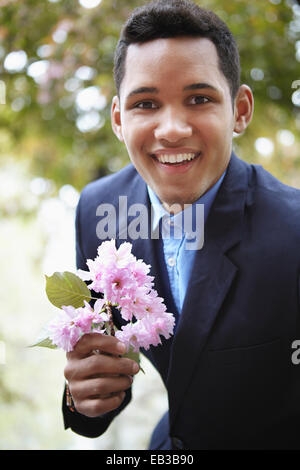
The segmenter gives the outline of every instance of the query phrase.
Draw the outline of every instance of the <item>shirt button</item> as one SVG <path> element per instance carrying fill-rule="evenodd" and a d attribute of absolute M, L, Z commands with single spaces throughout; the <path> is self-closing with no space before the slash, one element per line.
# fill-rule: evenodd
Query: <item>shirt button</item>
<path fill-rule="evenodd" d="M 168 261 L 168 265 L 172 267 L 175 266 L 176 263 L 175 258 L 171 257 L 169 259 L 168 257 L 167 263 Z"/>
<path fill-rule="evenodd" d="M 167 221 L 168 225 L 173 226 L 174 224 L 174 220 L 171 218 L 167 219 Z"/>

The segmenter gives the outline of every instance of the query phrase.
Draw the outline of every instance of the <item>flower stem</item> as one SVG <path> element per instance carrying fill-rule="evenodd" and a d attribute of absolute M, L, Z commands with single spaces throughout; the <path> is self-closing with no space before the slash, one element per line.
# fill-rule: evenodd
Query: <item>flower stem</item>
<path fill-rule="evenodd" d="M 111 336 L 115 336 L 115 330 L 114 326 L 112 313 L 111 306 L 110 302 L 107 302 L 106 305 L 106 310 L 109 316 L 109 322 L 110 332 Z"/>

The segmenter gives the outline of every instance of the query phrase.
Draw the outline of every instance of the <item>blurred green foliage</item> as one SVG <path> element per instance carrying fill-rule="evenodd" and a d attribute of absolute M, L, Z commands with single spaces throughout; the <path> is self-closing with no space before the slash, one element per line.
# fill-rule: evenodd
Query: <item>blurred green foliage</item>
<path fill-rule="evenodd" d="M 9 154 L 17 161 L 25 161 L 31 173 L 54 181 L 58 187 L 67 183 L 80 190 L 88 181 L 121 168 L 129 160 L 125 150 L 112 133 L 110 123 L 110 101 L 115 92 L 112 76 L 113 55 L 121 27 L 133 8 L 144 3 L 136 0 L 104 0 L 95 8 L 83 8 L 77 0 L 0 0 L 0 79 L 6 84 L 6 105 L 0 105 L 0 158 Z M 292 104 L 292 82 L 300 78 L 299 52 L 296 60 L 296 47 L 299 43 L 300 29 L 300 8 L 295 0 L 255 0 L 250 3 L 246 0 L 196 0 L 199 5 L 212 9 L 227 23 L 235 35 L 240 49 L 242 69 L 242 82 L 246 83 L 253 89 L 255 97 L 255 112 L 253 121 L 244 136 L 235 139 L 235 147 L 242 158 L 260 164 L 259 156 L 254 147 L 255 140 L 262 136 L 275 139 L 277 130 L 288 129 L 294 133 L 296 139 L 292 147 L 287 148 L 275 142 L 274 158 L 263 162 L 271 171 L 287 182 L 300 180 L 299 135 L 300 107 Z M 5 62 L 12 51 L 23 51 L 27 54 L 24 65 L 19 71 L 10 67 Z M 83 89 L 95 90 L 95 86 L 100 96 L 100 102 L 89 105 L 88 96 L 81 93 L 81 109 L 78 105 L 78 96 Z"/>

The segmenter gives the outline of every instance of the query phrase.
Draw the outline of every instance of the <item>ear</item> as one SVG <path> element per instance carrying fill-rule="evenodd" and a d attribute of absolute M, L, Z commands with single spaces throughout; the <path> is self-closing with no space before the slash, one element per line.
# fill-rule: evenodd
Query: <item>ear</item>
<path fill-rule="evenodd" d="M 124 141 L 122 133 L 121 115 L 120 106 L 120 101 L 118 96 L 114 96 L 112 101 L 111 112 L 111 120 L 112 128 L 114 133 L 121 142 L 123 142 Z"/>
<path fill-rule="evenodd" d="M 240 86 L 235 99 L 235 123 L 234 132 L 240 134 L 244 132 L 248 125 L 251 121 L 253 115 L 254 105 L 254 98 L 251 89 L 246 85 L 244 84 Z"/>

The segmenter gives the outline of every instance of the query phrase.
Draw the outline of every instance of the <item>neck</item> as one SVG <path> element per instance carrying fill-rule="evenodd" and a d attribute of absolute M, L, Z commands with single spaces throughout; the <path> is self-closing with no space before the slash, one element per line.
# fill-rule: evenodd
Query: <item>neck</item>
<path fill-rule="evenodd" d="M 170 204 L 163 202 L 162 204 L 163 206 L 169 213 L 174 215 L 182 211 L 186 208 L 187 204 L 176 203 Z M 189 203 L 188 205 L 190 205 Z"/>

